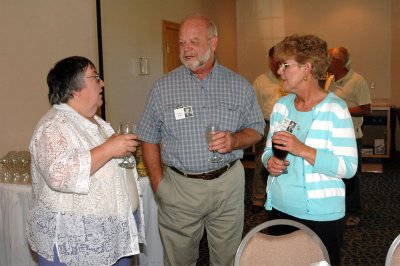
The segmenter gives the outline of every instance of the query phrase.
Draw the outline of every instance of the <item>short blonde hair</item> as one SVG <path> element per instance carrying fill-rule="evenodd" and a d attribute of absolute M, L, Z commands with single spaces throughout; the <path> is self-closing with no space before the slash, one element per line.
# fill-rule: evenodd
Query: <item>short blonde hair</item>
<path fill-rule="evenodd" d="M 275 47 L 275 57 L 282 61 L 292 59 L 296 61 L 301 64 L 308 62 L 312 63 L 312 68 L 311 73 L 316 79 L 321 80 L 325 79 L 328 67 L 330 63 L 328 53 L 327 42 L 314 35 L 303 35 L 293 34 L 293 35 L 286 37 L 279 43 Z"/>

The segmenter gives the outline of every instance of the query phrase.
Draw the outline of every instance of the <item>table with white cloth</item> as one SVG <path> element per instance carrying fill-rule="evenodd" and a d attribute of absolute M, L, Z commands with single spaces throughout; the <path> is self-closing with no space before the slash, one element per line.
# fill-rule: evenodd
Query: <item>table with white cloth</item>
<path fill-rule="evenodd" d="M 25 232 L 26 216 L 31 200 L 31 186 L 18 184 L 0 183 L 0 266 L 24 266 L 37 265 L 36 256 L 30 249 Z"/>
<path fill-rule="evenodd" d="M 31 185 L 0 183 L 0 266 L 24 266 L 37 265 L 36 256 L 30 249 L 27 240 L 25 232 L 26 216 L 31 199 Z M 142 198 L 143 196 L 145 231 L 147 245 L 143 245 L 141 252 L 137 257 L 138 265 L 143 265 L 154 266 L 163 265 L 163 253 L 162 246 L 158 229 L 158 224 L 157 207 L 148 177 L 141 177 L 139 180 L 141 192 Z"/>
<path fill-rule="evenodd" d="M 143 197 L 143 205 L 145 228 L 145 233 L 146 241 L 147 245 L 143 245 L 140 253 L 137 258 L 138 265 L 155 266 L 163 266 L 163 252 L 162 245 L 159 233 L 158 224 L 158 209 L 150 183 L 149 178 L 147 177 L 140 177 L 139 180 L 140 185 L 141 193 Z"/>

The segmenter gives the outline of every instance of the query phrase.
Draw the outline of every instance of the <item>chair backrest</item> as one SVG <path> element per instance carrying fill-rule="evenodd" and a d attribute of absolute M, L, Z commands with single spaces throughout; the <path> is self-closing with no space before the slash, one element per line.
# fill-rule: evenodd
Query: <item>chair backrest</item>
<path fill-rule="evenodd" d="M 386 257 L 385 266 L 400 265 L 400 235 L 398 235 L 392 243 L 389 249 Z"/>
<path fill-rule="evenodd" d="M 330 260 L 326 247 L 317 235 L 308 227 L 298 222 L 285 219 L 278 219 L 265 222 L 255 227 L 250 231 L 246 235 L 241 242 L 236 253 L 234 266 L 259 265 L 309 265 L 325 261 L 329 264 Z M 288 234 L 277 236 L 264 234 L 259 231 L 275 225 L 286 225 L 301 229 Z"/>

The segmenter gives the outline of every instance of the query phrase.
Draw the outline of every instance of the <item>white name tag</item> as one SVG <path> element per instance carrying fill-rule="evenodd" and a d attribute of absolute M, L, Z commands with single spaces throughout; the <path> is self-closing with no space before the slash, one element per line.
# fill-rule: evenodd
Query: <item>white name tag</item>
<path fill-rule="evenodd" d="M 185 113 L 183 107 L 175 109 L 174 108 L 174 112 L 175 118 L 176 120 L 180 120 L 185 118 Z"/>
<path fill-rule="evenodd" d="M 179 107 L 175 109 L 174 110 L 175 119 L 178 120 L 185 119 L 183 118 L 193 117 L 193 111 L 191 106 L 187 106 L 185 107 Z"/>
<path fill-rule="evenodd" d="M 277 131 L 287 131 L 291 133 L 292 133 L 297 123 L 287 118 L 284 118 L 281 123 L 280 123 Z"/>

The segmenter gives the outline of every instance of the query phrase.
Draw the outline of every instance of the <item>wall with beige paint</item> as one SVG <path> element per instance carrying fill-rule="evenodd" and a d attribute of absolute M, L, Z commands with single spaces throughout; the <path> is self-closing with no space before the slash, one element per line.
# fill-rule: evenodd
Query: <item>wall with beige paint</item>
<path fill-rule="evenodd" d="M 396 34 L 392 32 L 392 8 L 391 0 L 357 0 L 349 1 L 345 0 L 327 1 L 311 0 L 307 1 L 285 0 L 237 0 L 238 34 L 242 38 L 238 40 L 238 71 L 252 81 L 266 69 L 266 51 L 274 44 L 278 42 L 285 36 L 295 33 L 316 35 L 327 41 L 330 47 L 341 46 L 347 47 L 351 53 L 351 59 L 354 70 L 362 74 L 368 82 L 375 82 L 375 90 L 371 90 L 371 96 L 375 98 L 389 98 L 391 94 L 391 51 L 391 37 Z M 272 10 L 268 12 L 262 10 Z"/>
<path fill-rule="evenodd" d="M 393 105 L 400 106 L 400 91 L 397 87 L 397 73 L 400 68 L 400 43 L 400 0 L 346 0 L 328 1 L 310 0 L 306 1 L 286 0 L 237 0 L 238 71 L 252 82 L 260 74 L 266 71 L 266 52 L 274 44 L 280 41 L 283 37 L 294 33 L 305 34 L 313 34 L 325 39 L 330 47 L 341 46 L 347 47 L 351 54 L 352 68 L 363 76 L 369 83 L 374 82 L 376 88 L 370 91 L 372 99 L 386 99 Z M 398 130 L 396 137 L 398 150 L 400 146 Z"/>
<path fill-rule="evenodd" d="M 50 107 L 47 98 L 47 90 L 46 77 L 49 70 L 56 62 L 62 58 L 73 55 L 80 55 L 88 57 L 97 65 L 97 45 L 96 24 L 95 1 L 47 0 L 24 1 L 20 0 L 1 0 L 0 5 L 0 122 L 0 157 L 4 156 L 10 150 L 27 150 L 32 133 L 38 120 Z"/>

